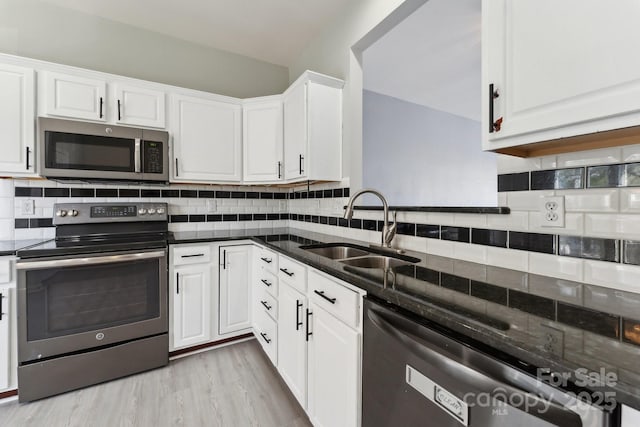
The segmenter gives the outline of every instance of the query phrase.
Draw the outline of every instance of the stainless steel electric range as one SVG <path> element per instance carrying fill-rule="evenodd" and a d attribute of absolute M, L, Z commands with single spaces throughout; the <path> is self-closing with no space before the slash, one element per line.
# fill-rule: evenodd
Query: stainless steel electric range
<path fill-rule="evenodd" d="M 168 222 L 167 205 L 163 203 L 89 203 L 85 204 L 56 204 L 54 210 L 55 240 L 18 252 L 18 379 L 19 401 L 26 402 L 162 366 L 168 363 L 167 243 Z"/>

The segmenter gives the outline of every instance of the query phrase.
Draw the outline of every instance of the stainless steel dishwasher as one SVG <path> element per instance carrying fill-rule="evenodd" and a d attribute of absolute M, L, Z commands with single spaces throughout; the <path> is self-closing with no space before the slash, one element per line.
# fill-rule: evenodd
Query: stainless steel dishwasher
<path fill-rule="evenodd" d="M 593 427 L 612 426 L 617 423 L 617 412 L 605 410 L 577 400 L 570 394 L 546 384 L 532 375 L 476 350 L 468 345 L 444 335 L 409 316 L 368 298 L 365 302 L 364 325 L 362 427 L 408 426 L 460 427 L 525 426 L 529 427 L 548 426 L 572 427 L 577 426 Z"/>

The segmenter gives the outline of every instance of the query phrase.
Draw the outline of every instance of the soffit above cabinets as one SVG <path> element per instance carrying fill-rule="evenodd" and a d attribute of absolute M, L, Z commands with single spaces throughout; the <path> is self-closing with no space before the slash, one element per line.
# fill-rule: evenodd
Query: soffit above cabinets
<path fill-rule="evenodd" d="M 231 52 L 284 66 L 288 65 L 307 44 L 341 11 L 350 3 L 343 0 L 274 0 L 264 1 L 242 0 L 185 0 L 181 1 L 165 0 L 42 0 L 47 3 L 167 35 L 202 45 Z"/>

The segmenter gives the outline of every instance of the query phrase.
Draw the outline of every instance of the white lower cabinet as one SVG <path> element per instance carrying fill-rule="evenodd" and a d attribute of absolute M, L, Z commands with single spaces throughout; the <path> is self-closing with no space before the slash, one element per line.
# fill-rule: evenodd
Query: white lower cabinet
<path fill-rule="evenodd" d="M 353 329 L 322 308 L 311 301 L 309 308 L 312 313 L 310 329 L 312 334 L 309 339 L 308 346 L 308 405 L 307 410 L 310 418 L 314 425 L 325 427 L 354 426 L 358 425 L 359 418 L 360 340 L 360 335 L 358 331 Z"/>
<path fill-rule="evenodd" d="M 15 273 L 14 268 L 15 264 L 13 258 L 8 257 L 4 258 L 0 258 L 0 392 L 17 389 L 17 322 L 15 278 Z"/>
<path fill-rule="evenodd" d="M 172 331 L 172 343 L 174 349 L 197 345 L 211 340 L 211 265 L 206 263 L 175 267 L 172 282 L 172 304 L 173 312 Z"/>
<path fill-rule="evenodd" d="M 307 337 L 306 332 L 307 298 L 288 284 L 281 280 L 279 284 L 278 311 L 278 369 L 282 377 L 302 407 L 306 408 L 307 384 Z"/>
<path fill-rule="evenodd" d="M 640 411 L 624 405 L 622 407 L 621 427 L 635 427 L 640 426 Z"/>
<path fill-rule="evenodd" d="M 251 255 L 252 245 L 235 245 L 233 246 L 220 246 L 219 251 L 220 266 L 219 271 L 220 284 L 219 313 L 219 331 L 220 335 L 247 330 L 251 329 Z"/>

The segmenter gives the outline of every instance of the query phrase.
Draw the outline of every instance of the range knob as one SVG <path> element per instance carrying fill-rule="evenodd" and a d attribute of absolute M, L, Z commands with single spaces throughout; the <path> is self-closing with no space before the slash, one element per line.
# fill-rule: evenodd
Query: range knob
<path fill-rule="evenodd" d="M 148 211 L 144 208 L 140 208 L 138 211 L 139 215 L 145 215 L 147 212 Z"/>
<path fill-rule="evenodd" d="M 67 211 L 65 210 L 59 210 L 56 212 L 56 216 L 61 217 L 66 217 L 67 215 Z"/>
<path fill-rule="evenodd" d="M 160 207 L 158 208 L 157 208 L 156 212 L 161 215 L 165 213 L 165 209 L 161 207 Z"/>
<path fill-rule="evenodd" d="M 69 216 L 70 215 L 74 217 L 78 216 L 79 212 L 77 210 L 73 210 L 73 209 L 69 212 Z"/>
<path fill-rule="evenodd" d="M 156 213 L 156 209 L 153 208 L 149 208 L 148 211 L 149 214 L 152 215 Z"/>

